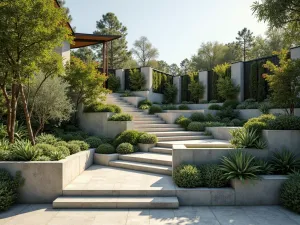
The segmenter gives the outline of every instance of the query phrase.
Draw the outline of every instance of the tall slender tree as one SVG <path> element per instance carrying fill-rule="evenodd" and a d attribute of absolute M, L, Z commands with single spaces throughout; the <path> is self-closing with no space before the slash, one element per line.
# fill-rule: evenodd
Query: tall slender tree
<path fill-rule="evenodd" d="M 254 38 L 253 34 L 254 33 L 249 30 L 250 29 L 244 28 L 242 30 L 238 32 L 238 36 L 236 37 L 237 43 L 241 46 L 243 53 L 243 59 L 245 62 L 247 58 L 250 50 L 253 45 Z"/>
<path fill-rule="evenodd" d="M 98 21 L 96 23 L 96 28 L 97 30 L 93 33 L 95 34 L 110 35 L 119 35 L 123 36 L 119 39 L 110 42 L 108 46 L 108 67 L 111 69 L 119 69 L 123 67 L 124 63 L 128 60 L 130 56 L 130 52 L 128 51 L 126 38 L 127 34 L 127 27 L 122 24 L 114 13 L 109 12 L 108 14 L 102 15 L 102 18 Z M 98 52 L 98 57 L 102 59 L 102 47 L 97 46 Z"/>
<path fill-rule="evenodd" d="M 143 36 L 142 37 L 134 42 L 134 46 L 131 51 L 132 53 L 137 59 L 141 67 L 142 66 L 149 66 L 150 61 L 155 60 L 158 58 L 159 54 L 158 49 L 154 47 L 147 37 Z"/>

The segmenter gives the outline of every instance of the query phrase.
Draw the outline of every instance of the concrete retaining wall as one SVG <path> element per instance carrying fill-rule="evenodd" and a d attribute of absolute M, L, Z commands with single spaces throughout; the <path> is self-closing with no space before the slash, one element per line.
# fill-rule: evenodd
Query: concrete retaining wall
<path fill-rule="evenodd" d="M 258 117 L 263 114 L 257 109 L 240 109 L 239 112 L 239 118 L 242 119 L 247 120 L 251 118 Z M 271 114 L 286 114 L 286 111 L 283 109 L 270 109 L 269 112 Z M 296 108 L 294 113 L 296 116 L 300 116 L 300 108 Z"/>
<path fill-rule="evenodd" d="M 131 97 L 122 97 L 120 98 L 131 104 L 135 106 L 136 107 L 137 107 L 139 102 L 146 99 L 145 97 L 129 96 Z"/>
<path fill-rule="evenodd" d="M 280 203 L 279 200 L 280 189 L 283 182 L 287 180 L 287 176 L 277 175 L 263 175 L 260 180 L 250 181 L 231 180 L 231 184 L 235 191 L 235 205 L 277 205 Z"/>
<path fill-rule="evenodd" d="M 22 171 L 22 177 L 26 178 L 24 186 L 20 188 L 20 196 L 18 199 L 18 203 L 31 204 L 52 203 L 54 199 L 61 195 L 63 188 L 67 185 L 85 170 L 93 164 L 94 149 L 84 151 L 70 156 L 63 160 L 58 161 L 44 162 L 12 162 L 0 161 L 0 168 L 8 170 L 13 176 L 17 171 Z"/>
<path fill-rule="evenodd" d="M 79 114 L 79 127 L 84 131 L 92 135 L 110 137 L 108 138 L 113 138 L 118 134 L 126 130 L 131 130 L 133 127 L 133 122 L 131 121 L 108 121 L 108 118 L 114 114 L 114 113 L 105 112 L 101 113 L 97 112 L 92 112 L 94 113 L 83 113 Z"/>
<path fill-rule="evenodd" d="M 211 132 L 213 136 L 215 139 L 226 140 L 230 140 L 232 137 L 231 133 L 230 135 L 230 130 L 238 129 L 242 127 L 206 127 L 206 131 Z"/>
<path fill-rule="evenodd" d="M 300 143 L 300 130 L 263 130 L 262 134 L 268 145 L 268 148 L 272 151 L 282 150 L 282 148 L 286 148 L 291 151 L 295 153 L 300 155 L 300 147 L 299 149 Z"/>
<path fill-rule="evenodd" d="M 151 90 L 152 91 L 139 91 L 131 92 L 135 95 L 139 97 L 144 97 L 142 98 L 147 99 L 151 101 L 151 102 L 155 102 L 160 103 L 162 102 L 164 97 L 163 98 L 163 94 L 155 93 Z"/>
<path fill-rule="evenodd" d="M 181 164 L 190 164 L 199 165 L 206 164 L 219 163 L 221 158 L 224 156 L 228 155 L 229 151 L 236 151 L 236 149 L 230 148 L 188 148 L 184 145 L 173 145 L 172 162 L 173 172 L 176 167 L 177 167 Z M 247 152 L 256 157 L 262 159 L 267 159 L 269 156 L 269 151 L 266 149 L 243 149 L 243 151 Z"/>

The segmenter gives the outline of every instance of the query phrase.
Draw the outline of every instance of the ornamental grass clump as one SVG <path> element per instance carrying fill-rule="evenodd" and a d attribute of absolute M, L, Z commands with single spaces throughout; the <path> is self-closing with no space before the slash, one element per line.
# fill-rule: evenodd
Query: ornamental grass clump
<path fill-rule="evenodd" d="M 202 184 L 201 177 L 201 173 L 199 169 L 196 166 L 192 165 L 181 165 L 176 168 L 175 169 L 173 175 L 173 179 L 176 184 L 178 187 L 187 188 L 191 188 L 200 187 Z"/>
<path fill-rule="evenodd" d="M 263 149 L 267 147 L 267 146 L 266 142 L 262 139 L 256 130 L 241 128 L 238 129 L 230 130 L 230 134 L 232 135 L 232 140 L 231 138 L 230 142 L 235 148 L 252 148 Z"/>
<path fill-rule="evenodd" d="M 26 140 L 16 140 L 15 143 L 9 146 L 12 156 L 11 155 L 12 160 L 19 161 L 33 161 L 41 154 L 39 150 L 38 150 L 33 146 L 31 145 L 30 141 Z"/>
<path fill-rule="evenodd" d="M 274 171 L 277 175 L 278 174 L 286 175 L 293 172 L 294 171 L 300 170 L 300 159 L 296 157 L 298 156 L 285 148 L 280 151 L 274 152 L 270 163 L 274 169 Z"/>
<path fill-rule="evenodd" d="M 228 180 L 235 179 L 242 180 L 240 181 L 246 180 L 250 180 L 257 179 L 257 175 L 260 171 L 260 167 L 256 165 L 255 165 L 254 161 L 255 157 L 241 150 L 237 150 L 235 151 L 230 152 L 228 156 L 223 156 L 222 160 L 221 158 L 221 163 L 220 168 L 224 174 L 223 178 Z"/>

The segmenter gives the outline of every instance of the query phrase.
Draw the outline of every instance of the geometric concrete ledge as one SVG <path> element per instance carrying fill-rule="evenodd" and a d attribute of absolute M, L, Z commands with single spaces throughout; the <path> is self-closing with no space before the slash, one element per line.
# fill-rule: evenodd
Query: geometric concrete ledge
<path fill-rule="evenodd" d="M 119 154 L 103 154 L 95 153 L 94 156 L 94 164 L 102 165 L 107 166 L 108 166 L 110 161 L 113 161 L 118 160 L 119 156 Z"/>

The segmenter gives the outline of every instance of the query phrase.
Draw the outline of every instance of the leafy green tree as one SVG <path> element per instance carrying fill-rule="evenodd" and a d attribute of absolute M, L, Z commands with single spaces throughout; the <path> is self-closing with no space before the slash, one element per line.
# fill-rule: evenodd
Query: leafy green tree
<path fill-rule="evenodd" d="M 187 59 L 182 60 L 180 63 L 180 71 L 181 75 L 187 75 L 190 70 L 191 70 L 191 62 L 190 60 L 186 58 Z"/>
<path fill-rule="evenodd" d="M 79 48 L 78 50 L 74 51 L 71 52 L 71 55 L 80 59 L 85 62 L 91 61 L 95 61 L 97 60 L 97 56 L 96 55 L 92 49 L 88 47 L 83 47 L 85 48 Z"/>
<path fill-rule="evenodd" d="M 130 83 L 130 87 L 131 91 L 139 91 L 143 89 L 146 82 L 144 75 L 139 70 L 135 69 L 131 70 L 130 71 L 129 77 Z"/>
<path fill-rule="evenodd" d="M 101 74 L 98 70 L 98 63 L 90 61 L 86 63 L 79 59 L 80 58 L 72 57 L 70 63 L 66 65 L 66 75 L 65 80 L 70 84 L 69 91 L 72 97 L 75 101 L 75 108 L 78 112 L 78 108 L 81 103 L 88 105 L 95 102 L 99 99 L 103 99 L 106 94 L 110 93 L 110 91 L 104 88 L 104 83 L 107 78 L 105 74 Z M 77 117 L 77 113 L 75 113 L 75 120 Z"/>
<path fill-rule="evenodd" d="M 300 92 L 300 59 L 294 60 L 288 59 L 287 55 L 288 51 L 287 50 L 283 50 L 279 53 L 278 52 L 275 54 L 279 54 L 280 62 L 280 66 L 277 66 L 270 61 L 269 61 L 263 66 L 268 69 L 269 69 L 272 75 L 265 74 L 264 76 L 267 81 L 269 86 L 271 90 L 271 100 L 274 104 L 282 107 L 289 108 L 289 112 L 292 116 L 294 113 L 295 104 L 300 102 L 299 96 Z"/>
<path fill-rule="evenodd" d="M 188 86 L 188 90 L 190 91 L 192 101 L 195 103 L 199 103 L 199 100 L 203 98 L 205 89 L 204 85 L 200 82 L 196 81 L 192 79 L 191 78 L 191 82 Z"/>
<path fill-rule="evenodd" d="M 148 39 L 147 37 L 143 36 L 139 38 L 141 39 L 135 41 L 133 45 L 135 45 L 134 46 L 131 51 L 132 53 L 136 58 L 140 66 L 149 66 L 149 62 L 158 58 L 159 54 L 158 49 L 156 49 Z"/>
<path fill-rule="evenodd" d="M 69 21 L 72 21 L 72 16 L 70 14 L 70 10 L 67 6 L 66 8 L 66 0 L 57 0 L 57 1 L 61 7 L 65 9 L 68 16 Z"/>
<path fill-rule="evenodd" d="M 29 85 L 30 91 L 28 89 L 29 97 L 30 101 L 33 97 L 36 106 L 33 111 L 33 118 L 38 122 L 39 126 L 35 133 L 35 137 L 44 129 L 44 125 L 50 120 L 58 121 L 60 122 L 69 120 L 70 116 L 73 111 L 73 106 L 70 100 L 67 95 L 68 88 L 69 84 L 59 77 L 48 78 L 45 82 L 43 73 L 36 76 L 35 80 Z M 35 92 L 39 92 L 37 96 L 33 96 Z"/>
<path fill-rule="evenodd" d="M 242 53 L 240 45 L 236 42 L 230 42 L 232 43 L 227 43 L 226 46 L 227 48 L 225 49 L 224 62 L 220 62 L 220 63 L 224 63 L 226 62 L 230 63 L 234 62 L 241 61 L 242 57 Z"/>
<path fill-rule="evenodd" d="M 168 63 L 162 60 L 161 60 L 156 63 L 158 63 L 158 67 L 156 69 L 160 70 L 161 71 L 166 73 L 170 73 L 170 66 L 167 64 Z"/>
<path fill-rule="evenodd" d="M 169 71 L 171 75 L 176 76 L 178 76 L 180 73 L 180 68 L 176 65 L 178 64 L 173 63 L 172 65 L 171 63 L 169 70 L 171 71 Z"/>
<path fill-rule="evenodd" d="M 172 84 L 168 83 L 166 83 L 164 89 L 164 101 L 168 104 L 174 104 L 176 100 L 176 97 L 178 93 L 178 90 L 176 86 Z"/>
<path fill-rule="evenodd" d="M 122 37 L 116 40 L 111 41 L 108 45 L 108 67 L 111 69 L 118 69 L 122 68 L 124 64 L 128 59 L 130 57 L 130 53 L 127 48 L 127 43 L 126 39 L 127 33 L 127 27 L 122 24 L 114 13 L 109 12 L 108 14 L 102 15 L 102 20 L 101 18 L 98 22 L 97 20 L 96 30 L 97 29 L 94 33 L 95 34 L 110 35 L 121 35 Z M 98 50 L 98 57 L 102 59 L 102 46 L 100 47 L 96 47 Z"/>
<path fill-rule="evenodd" d="M 62 45 L 64 41 L 71 41 L 70 31 L 65 25 L 68 19 L 64 9 L 56 8 L 52 0 L 20 0 L 16 1 L 2 0 L 0 4 L 0 30 L 6 32 L 0 32 L 0 86 L 6 102 L 7 110 L 7 132 L 9 136 L 9 141 L 14 143 L 14 132 L 16 120 L 17 103 L 20 96 L 22 102 L 29 136 L 33 145 L 35 142 L 31 124 L 30 115 L 24 88 L 41 68 L 47 58 L 53 66 L 57 61 L 52 59 L 53 51 L 56 47 Z"/>
<path fill-rule="evenodd" d="M 231 100 L 236 98 L 239 91 L 239 86 L 234 85 L 231 79 L 230 73 L 228 72 L 230 67 L 230 64 L 226 63 L 225 64 L 219 65 L 218 65 L 212 70 L 218 75 L 217 86 L 218 95 L 222 98 L 226 100 Z"/>
<path fill-rule="evenodd" d="M 261 21 L 268 22 L 270 27 L 281 28 L 285 29 L 285 35 L 289 37 L 289 39 L 294 41 L 299 42 L 300 36 L 300 4 L 298 0 L 265 0 L 261 2 L 259 1 L 255 1 L 252 6 L 252 10 L 260 22 Z"/>
<path fill-rule="evenodd" d="M 238 37 L 237 35 L 236 39 L 241 47 L 243 54 L 243 59 L 245 62 L 248 57 L 249 51 L 253 45 L 254 37 L 252 32 L 248 29 L 247 28 L 243 28 L 242 30 L 238 32 Z"/>

